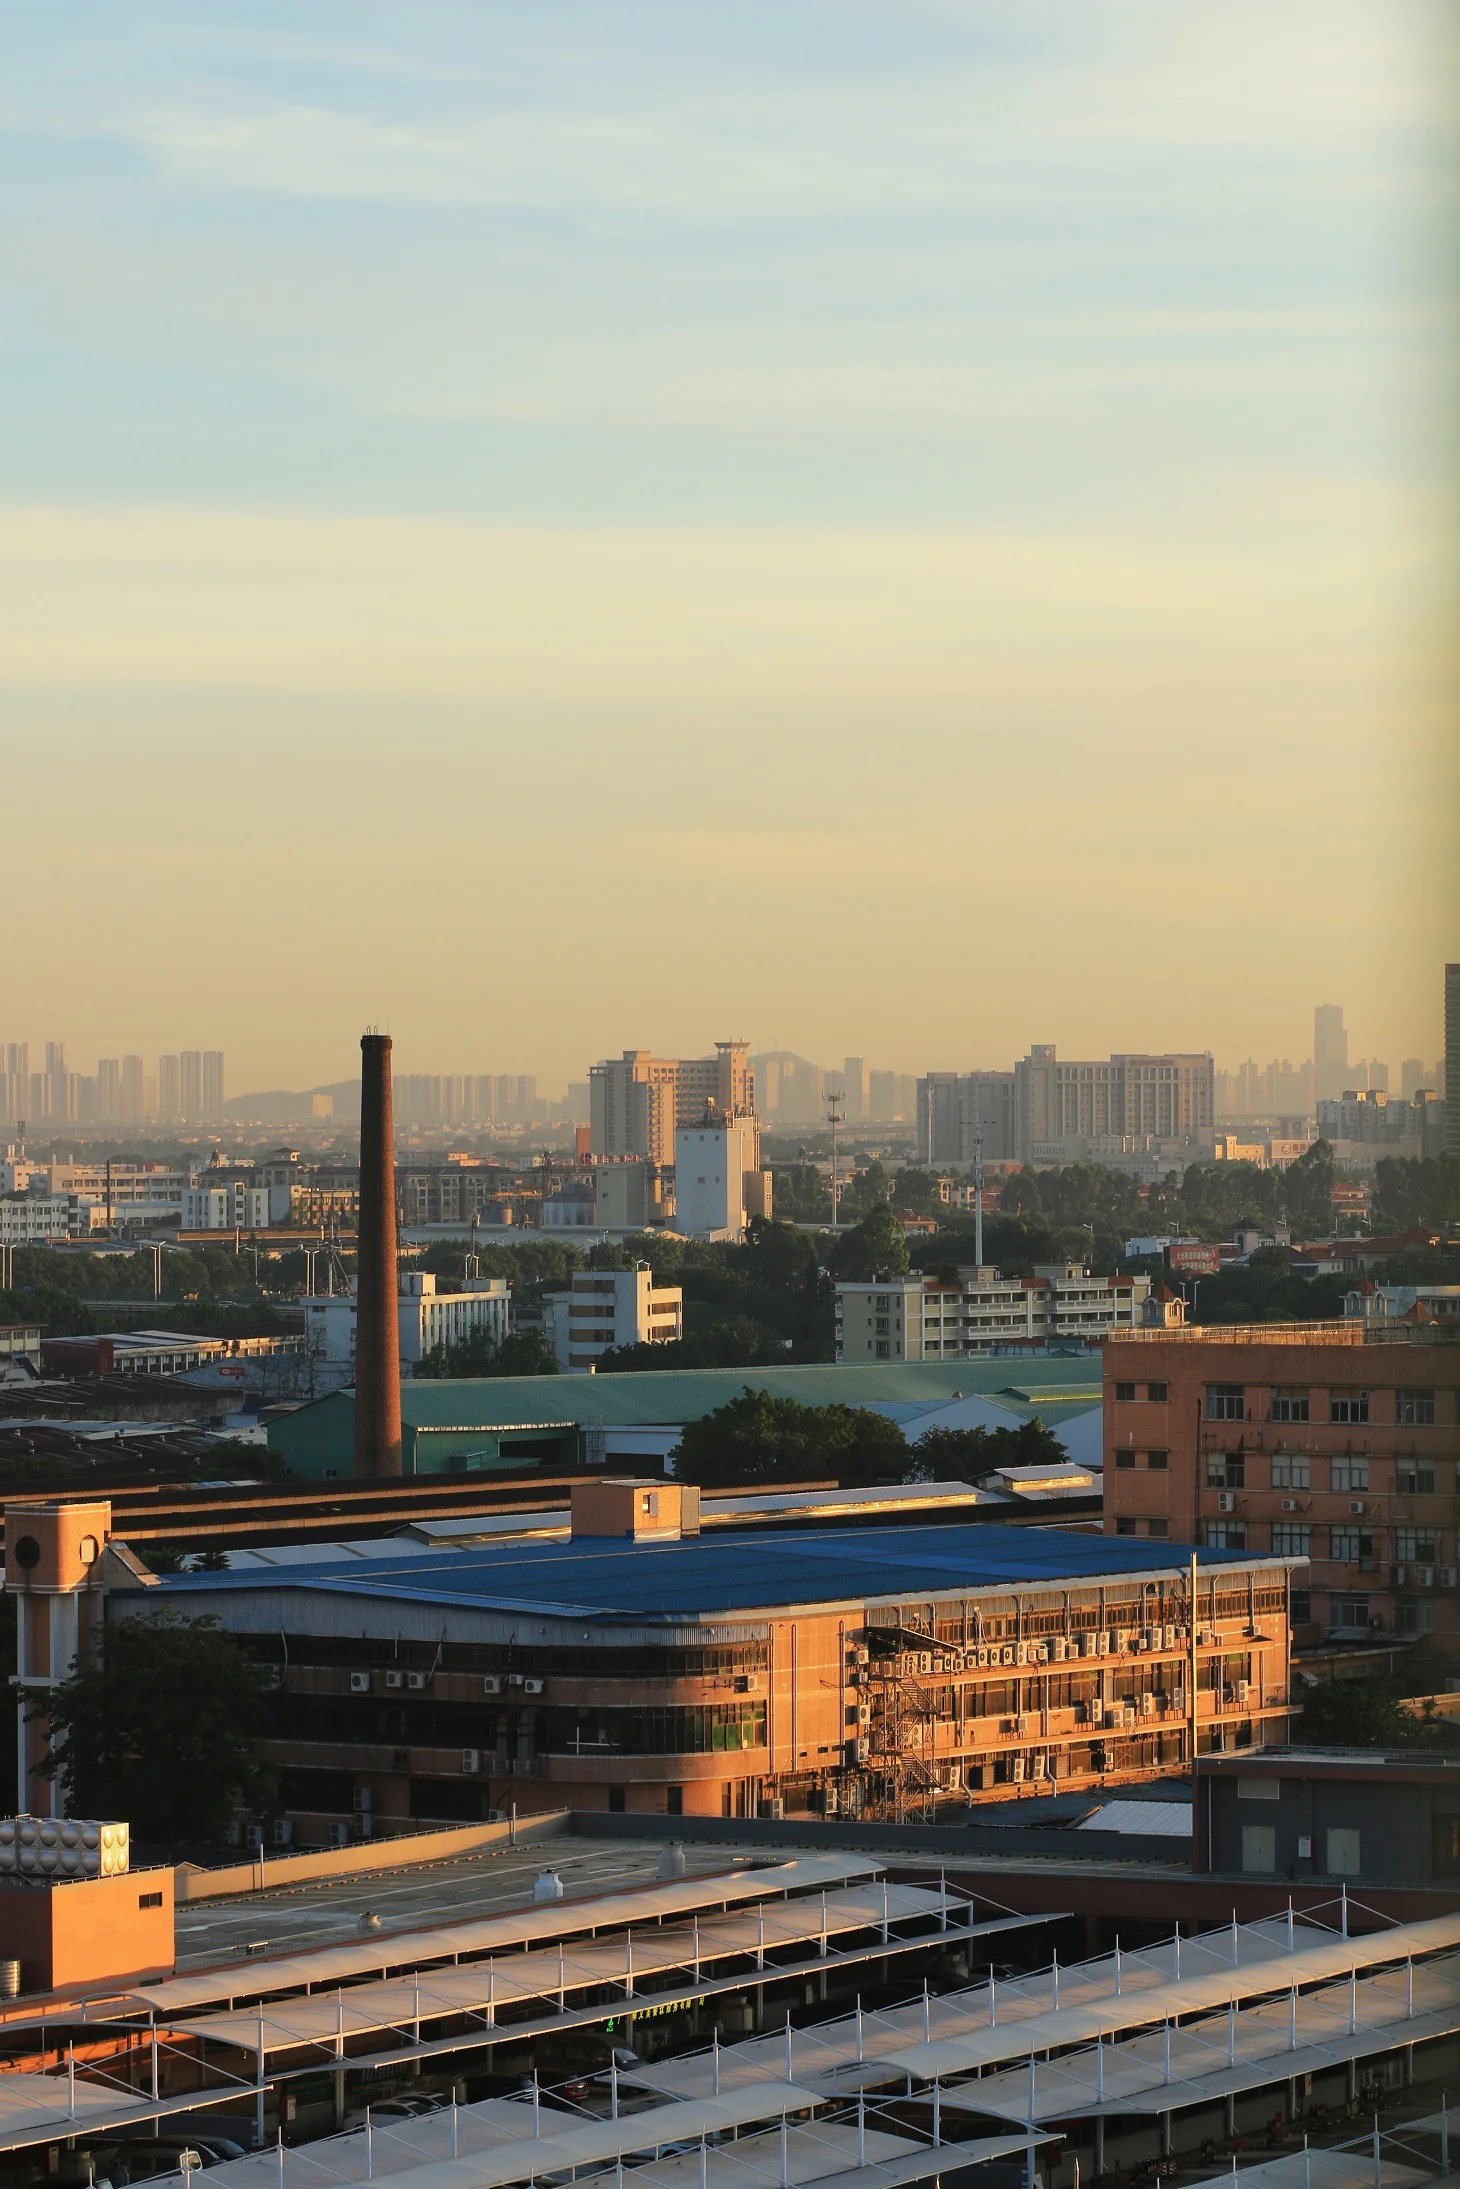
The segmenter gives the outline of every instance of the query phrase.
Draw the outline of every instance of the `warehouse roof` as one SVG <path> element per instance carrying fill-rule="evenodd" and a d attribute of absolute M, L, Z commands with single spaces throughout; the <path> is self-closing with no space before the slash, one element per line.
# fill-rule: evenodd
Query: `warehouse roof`
<path fill-rule="evenodd" d="M 690 1617 L 792 1604 L 823 1605 L 1118 1577 L 1185 1576 L 1189 1566 L 1163 1543 L 987 1524 L 976 1529 L 897 1527 L 826 1528 L 778 1536 L 773 1546 L 754 1533 L 653 1542 L 598 1538 L 587 1541 L 476 1546 L 456 1553 L 412 1546 L 397 1558 L 340 1565 L 324 1559 L 268 1575 L 199 1573 L 165 1578 L 167 1593 L 227 1596 L 232 1591 L 293 1588 L 468 1607 L 503 1608 L 610 1618 Z M 1201 1550 L 1196 1555 L 1206 1567 L 1286 1562 L 1243 1553 Z"/>
<path fill-rule="evenodd" d="M 408 1429 L 492 1429 L 511 1426 L 578 1424 L 609 1426 L 674 1425 L 696 1419 L 738 1397 L 747 1387 L 812 1405 L 870 1405 L 879 1401 L 936 1402 L 966 1395 L 994 1396 L 1019 1416 L 1084 1411 L 1099 1401 L 1099 1363 L 1092 1363 L 1089 1378 L 1074 1386 L 1067 1357 L 1043 1363 L 1020 1360 L 968 1359 L 945 1363 L 815 1364 L 772 1368 L 646 1371 L 620 1374 L 406 1381 L 401 1390 L 402 1422 Z M 354 1398 L 348 1391 L 314 1403 L 321 1406 Z M 290 1417 L 297 1422 L 311 1409 L 305 1408 Z"/>

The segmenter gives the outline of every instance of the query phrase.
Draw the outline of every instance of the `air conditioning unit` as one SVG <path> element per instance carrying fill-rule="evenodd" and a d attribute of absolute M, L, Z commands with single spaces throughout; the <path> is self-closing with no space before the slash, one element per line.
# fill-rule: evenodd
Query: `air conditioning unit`
<path fill-rule="evenodd" d="M 524 1680 L 524 1693 L 531 1696 L 541 1696 L 545 1689 L 545 1681 L 541 1678 L 530 1677 Z"/>
<path fill-rule="evenodd" d="M 272 1829 L 272 1839 L 275 1846 L 286 1847 L 292 1845 L 293 1835 L 293 1821 L 284 1817 L 273 1820 Z"/>
<path fill-rule="evenodd" d="M 914 1669 L 921 1674 L 929 1674 L 932 1670 L 932 1654 L 929 1650 L 917 1653 L 916 1663 Z"/>
<path fill-rule="evenodd" d="M 1092 1726 L 1099 1726 L 1103 1724 L 1105 1707 L 1103 1701 L 1098 1698 L 1094 1698 L 1086 1705 L 1088 1721 Z"/>
<path fill-rule="evenodd" d="M 1160 1647 L 1160 1635 L 1159 1630 L 1148 1628 L 1142 1631 L 1141 1640 L 1141 1648 L 1147 1652 L 1153 1652 Z"/>
<path fill-rule="evenodd" d="M 1032 1729 L 1032 1718 L 1027 1715 L 1021 1715 L 1014 1722 L 1014 1729 L 1018 1737 L 1027 1737 Z"/>
<path fill-rule="evenodd" d="M 1251 1698 L 1251 1683 L 1246 1680 L 1239 1680 L 1236 1684 L 1236 1699 L 1239 1704 L 1246 1704 Z"/>
<path fill-rule="evenodd" d="M 1155 1694 L 1151 1692 L 1145 1692 L 1140 1699 L 1140 1709 L 1142 1717 L 1150 1717 L 1156 1715 L 1157 1704 Z"/>
<path fill-rule="evenodd" d="M 343 1847 L 348 1845 L 350 1840 L 350 1826 L 347 1822 L 337 1821 L 330 1826 L 330 1843 L 337 1847 Z"/>
<path fill-rule="evenodd" d="M 867 1648 L 858 1646 L 853 1652 L 856 1665 L 864 1667 L 870 1663 L 870 1653 Z"/>
<path fill-rule="evenodd" d="M 1424 1588 L 1432 1588 L 1435 1584 L 1435 1568 L 1431 1565 L 1420 1565 L 1415 1568 L 1418 1586 Z"/>
<path fill-rule="evenodd" d="M 1460 1570 L 1455 1566 L 1445 1566 L 1440 1569 L 1441 1587 L 1453 1592 L 1460 1584 Z"/>
<path fill-rule="evenodd" d="M 864 1764 L 869 1760 L 870 1752 L 870 1743 L 865 1740 L 857 1740 L 856 1742 L 849 1744 L 853 1752 L 853 1760 L 858 1764 Z"/>
<path fill-rule="evenodd" d="M 987 1668 L 990 1653 L 986 1647 L 979 1647 L 975 1653 L 976 1663 L 979 1668 Z"/>
<path fill-rule="evenodd" d="M 424 1690 L 428 1684 L 428 1675 L 422 1672 L 412 1671 L 407 1674 L 407 1683 L 410 1690 L 417 1691 Z"/>
<path fill-rule="evenodd" d="M 1295 1513 L 1300 1510 L 1299 1499 L 1292 1497 L 1284 1497 L 1281 1501 L 1281 1510 L 1286 1513 Z"/>
<path fill-rule="evenodd" d="M 507 1688 L 521 1688 L 524 1684 L 525 1675 L 517 1672 L 507 1674 Z"/>
<path fill-rule="evenodd" d="M 1015 1664 L 1015 1651 L 1013 1645 L 1004 1645 L 999 1653 L 1000 1663 L 1007 1668 Z"/>
<path fill-rule="evenodd" d="M 1176 1646 L 1179 1637 L 1177 1627 L 1169 1624 L 1164 1627 L 1163 1634 L 1163 1647 L 1168 1650 Z"/>
<path fill-rule="evenodd" d="M 1168 1708 L 1171 1712 L 1184 1715 L 1186 1706 L 1184 1690 L 1177 1689 L 1171 1693 L 1168 1699 Z"/>
<path fill-rule="evenodd" d="M 1012 1758 L 1010 1770 L 1011 1780 L 1017 1784 L 1024 1780 L 1026 1772 L 1026 1762 L 1023 1755 Z"/>
<path fill-rule="evenodd" d="M 1107 1652 L 1111 1654 L 1119 1654 L 1121 1649 L 1122 1635 L 1118 1630 L 1108 1630 L 1105 1636 L 1105 1647 Z"/>
<path fill-rule="evenodd" d="M 1069 1645 L 1064 1637 L 1056 1637 L 1051 1645 L 1051 1652 L 1054 1662 L 1065 1662 L 1069 1655 Z"/>
<path fill-rule="evenodd" d="M 349 1674 L 350 1689 L 351 1693 L 370 1693 L 372 1682 L 372 1674 L 367 1671 L 354 1671 Z"/>
<path fill-rule="evenodd" d="M 1122 1706 L 1120 1714 L 1120 1721 L 1123 1726 L 1130 1727 L 1136 1723 L 1136 1712 L 1133 1704 L 1127 1704 Z"/>
<path fill-rule="evenodd" d="M 1348 1505 L 1348 1511 L 1351 1516 L 1363 1516 L 1366 1510 L 1366 1502 L 1362 1499 L 1350 1499 Z"/>
<path fill-rule="evenodd" d="M 401 1689 L 404 1683 L 404 1675 L 398 1670 L 386 1670 L 385 1681 L 387 1689 Z"/>
<path fill-rule="evenodd" d="M 1236 1508 L 1236 1498 L 1235 1493 L 1228 1491 L 1220 1491 L 1217 1496 L 1217 1505 L 1219 1512 L 1228 1513 L 1234 1512 Z"/>
<path fill-rule="evenodd" d="M 857 1720 L 859 1724 L 870 1725 L 872 1717 L 872 1710 L 869 1704 L 858 1705 L 857 1714 Z"/>
<path fill-rule="evenodd" d="M 501 1681 L 498 1675 L 484 1675 L 483 1680 L 483 1693 L 488 1696 L 495 1696 L 501 1693 Z"/>
<path fill-rule="evenodd" d="M 475 1774 L 481 1771 L 481 1750 L 474 1748 L 462 1748 L 461 1753 L 461 1771 L 465 1774 Z"/>
<path fill-rule="evenodd" d="M 258 1824 L 250 1824 L 247 1828 L 247 1843 L 251 1848 L 260 1849 L 265 1844 L 265 1836 L 264 1827 Z"/>
<path fill-rule="evenodd" d="M 373 1808 L 373 1795 L 370 1786 L 357 1786 L 353 1791 L 352 1807 L 356 1815 L 369 1814 Z"/>

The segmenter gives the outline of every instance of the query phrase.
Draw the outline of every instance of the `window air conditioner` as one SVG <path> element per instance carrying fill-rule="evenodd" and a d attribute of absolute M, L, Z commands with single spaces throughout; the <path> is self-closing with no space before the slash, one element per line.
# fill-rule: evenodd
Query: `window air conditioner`
<path fill-rule="evenodd" d="M 1431 1565 L 1420 1565 L 1415 1568 L 1417 1585 L 1423 1588 L 1433 1588 L 1435 1581 L 1435 1568 Z"/>
<path fill-rule="evenodd" d="M 546 1682 L 541 1678 L 528 1677 L 524 1682 L 524 1693 L 528 1695 L 539 1696 L 543 1694 Z"/>
<path fill-rule="evenodd" d="M 855 1763 L 864 1764 L 868 1761 L 870 1754 L 870 1743 L 865 1740 L 858 1740 L 852 1745 Z"/>
<path fill-rule="evenodd" d="M 404 1676 L 399 1670 L 387 1670 L 385 1677 L 386 1689 L 399 1689 L 403 1686 Z"/>
<path fill-rule="evenodd" d="M 1022 1782 L 1025 1776 L 1026 1765 L 1024 1756 L 1015 1756 L 1011 1762 L 1011 1780 L 1017 1783 Z"/>
<path fill-rule="evenodd" d="M 1299 1501 L 1294 1497 L 1284 1497 L 1281 1502 L 1281 1510 L 1286 1513 L 1294 1513 L 1300 1510 Z"/>
<path fill-rule="evenodd" d="M 351 1693 L 369 1693 L 371 1686 L 371 1674 L 367 1671 L 352 1671 L 349 1676 Z"/>
<path fill-rule="evenodd" d="M 1348 1504 L 1348 1511 L 1351 1516 L 1362 1516 L 1366 1511 L 1365 1501 L 1361 1499 L 1351 1499 Z"/>
<path fill-rule="evenodd" d="M 1152 1692 L 1147 1692 L 1142 1695 L 1140 1702 L 1141 1715 L 1148 1717 L 1156 1715 L 1156 1695 Z"/>
<path fill-rule="evenodd" d="M 481 1750 L 474 1748 L 462 1748 L 461 1753 L 461 1769 L 464 1774 L 474 1774 L 480 1772 L 481 1766 Z"/>
<path fill-rule="evenodd" d="M 489 1696 L 499 1695 L 501 1691 L 501 1679 L 495 1675 L 484 1675 L 483 1680 L 483 1693 Z"/>
<path fill-rule="evenodd" d="M 1236 1698 L 1239 1704 L 1246 1704 L 1251 1698 L 1251 1683 L 1246 1680 L 1239 1680 L 1236 1684 Z"/>
<path fill-rule="evenodd" d="M 264 1843 L 264 1828 L 257 1824 L 250 1824 L 247 1828 L 247 1844 L 252 1848 L 261 1848 Z"/>
<path fill-rule="evenodd" d="M 1450 1591 L 1454 1591 L 1460 1584 L 1460 1569 L 1454 1566 L 1445 1566 L 1440 1569 L 1441 1586 Z"/>
<path fill-rule="evenodd" d="M 1020 1715 L 1015 1722 L 1015 1731 L 1017 1736 L 1026 1738 L 1032 1729 L 1032 1718 L 1027 1715 Z"/>
<path fill-rule="evenodd" d="M 371 1788 L 367 1785 L 354 1787 L 352 1804 L 354 1812 L 358 1815 L 368 1814 L 373 1809 L 373 1797 Z"/>
<path fill-rule="evenodd" d="M 428 1683 L 428 1674 L 421 1672 L 413 1671 L 407 1674 L 407 1683 L 410 1690 L 417 1691 L 425 1689 Z"/>
<path fill-rule="evenodd" d="M 1217 1501 L 1218 1512 L 1230 1513 L 1236 1510 L 1236 1501 L 1235 1494 L 1230 1491 L 1218 1492 Z"/>
<path fill-rule="evenodd" d="M 293 1822 L 285 1817 L 273 1820 L 272 1829 L 273 1845 L 286 1847 L 292 1844 L 293 1832 Z"/>

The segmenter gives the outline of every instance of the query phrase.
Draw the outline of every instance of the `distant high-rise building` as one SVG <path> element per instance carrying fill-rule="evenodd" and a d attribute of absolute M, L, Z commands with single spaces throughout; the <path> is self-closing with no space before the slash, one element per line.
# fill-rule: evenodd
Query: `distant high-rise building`
<path fill-rule="evenodd" d="M 1036 1044 L 1015 1069 L 1016 1157 L 1021 1162 L 1066 1162 L 1138 1151 L 1148 1143 L 1182 1143 L 1194 1153 L 1214 1123 L 1215 1068 L 1210 1053 L 1116 1054 L 1107 1061 L 1065 1062 L 1058 1060 L 1053 1044 Z"/>
<path fill-rule="evenodd" d="M 224 1053 L 220 1051 L 207 1051 L 202 1054 L 201 1082 L 202 1116 L 208 1122 L 222 1122 L 224 1102 Z"/>
<path fill-rule="evenodd" d="M 1447 1153 L 1460 1155 L 1460 963 L 1449 963 L 1445 969 L 1445 1078 L 1443 1091 L 1445 1103 L 1445 1148 Z"/>
<path fill-rule="evenodd" d="M 1404 1059 L 1401 1065 L 1401 1093 L 1404 1100 L 1412 1100 L 1413 1096 L 1424 1089 L 1427 1084 L 1424 1062 L 1419 1058 Z"/>
<path fill-rule="evenodd" d="M 67 1047 L 65 1041 L 48 1041 L 45 1050 L 45 1073 L 48 1084 L 47 1115 L 58 1122 L 74 1115 L 74 1106 L 70 1095 L 67 1062 Z"/>
<path fill-rule="evenodd" d="M 1016 1084 L 1014 1072 L 983 1071 L 967 1073 L 931 1073 L 917 1081 L 916 1119 L 918 1160 L 923 1163 L 970 1165 L 979 1151 L 987 1162 L 1013 1160 L 1016 1147 Z"/>
<path fill-rule="evenodd" d="M 711 1102 L 722 1116 L 750 1115 L 755 1108 L 755 1076 L 750 1066 L 746 1041 L 717 1041 L 715 1056 L 680 1060 L 654 1057 L 649 1050 L 626 1050 L 620 1058 L 603 1060 L 589 1069 L 590 1146 L 594 1155 L 639 1157 L 661 1165 L 673 1164 L 676 1128 L 701 1123 Z M 526 1116 L 536 1111 L 536 1080 L 519 1080 L 519 1100 Z"/>
<path fill-rule="evenodd" d="M 115 1058 L 102 1058 L 98 1060 L 95 1084 L 94 1114 L 98 1120 L 109 1122 L 121 1116 L 121 1062 Z"/>
<path fill-rule="evenodd" d="M 844 1115 L 849 1122 L 865 1122 L 870 1116 L 870 1099 L 869 1070 L 865 1059 L 860 1056 L 850 1056 L 844 1059 L 842 1081 Z"/>
<path fill-rule="evenodd" d="M 1319 1004 L 1315 1010 L 1314 1051 L 1315 1100 L 1338 1100 L 1344 1092 L 1348 1073 L 1348 1041 L 1342 1006 L 1335 1004 Z"/>
<path fill-rule="evenodd" d="M 180 1058 L 174 1054 L 159 1056 L 157 1080 L 158 1087 L 157 1112 L 160 1122 L 177 1122 L 181 1115 Z"/>
<path fill-rule="evenodd" d="M 202 1052 L 181 1052 L 179 1056 L 180 1088 L 180 1117 L 189 1122 L 199 1122 L 202 1117 Z"/>
<path fill-rule="evenodd" d="M 146 1112 L 144 1062 L 140 1055 L 132 1054 L 121 1059 L 120 1088 L 120 1116 L 126 1123 L 135 1124 L 142 1122 Z"/>

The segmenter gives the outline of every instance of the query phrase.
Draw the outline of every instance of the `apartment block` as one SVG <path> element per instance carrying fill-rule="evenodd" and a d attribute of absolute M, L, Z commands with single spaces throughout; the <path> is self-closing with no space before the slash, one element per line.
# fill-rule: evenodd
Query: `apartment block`
<path fill-rule="evenodd" d="M 918 1361 L 990 1354 L 1002 1348 L 1040 1347 L 1055 1339 L 1097 1343 L 1114 1331 L 1131 1328 L 1152 1316 L 1179 1323 L 1184 1315 L 1183 1302 L 1153 1287 L 1149 1277 L 1098 1276 L 1076 1262 L 1038 1267 L 1033 1277 L 1004 1277 L 993 1268 L 960 1270 L 957 1284 L 915 1275 L 836 1287 L 837 1361 Z"/>
<path fill-rule="evenodd" d="M 604 1353 L 622 1346 L 675 1341 L 683 1337 L 683 1295 L 679 1287 L 658 1285 L 646 1263 L 630 1271 L 574 1271 L 569 1291 L 550 1296 L 546 1303 L 554 1351 L 560 1368 L 568 1372 L 591 1373 Z"/>
<path fill-rule="evenodd" d="M 1017 1147 L 1015 1073 L 977 1070 L 969 1073 L 930 1073 L 918 1080 L 916 1101 L 917 1149 L 919 1163 L 969 1166 L 980 1151 L 985 1162 L 1014 1161 Z"/>
<path fill-rule="evenodd" d="M 589 1069 L 590 1149 L 594 1156 L 636 1157 L 667 1167 L 675 1162 L 675 1135 L 678 1128 L 700 1122 L 710 1104 L 724 1116 L 755 1112 L 755 1081 L 745 1041 L 717 1041 L 714 1056 L 692 1059 L 659 1059 L 646 1050 L 625 1050 L 620 1058 L 603 1060 Z"/>
<path fill-rule="evenodd" d="M 1215 1119 L 1215 1069 L 1211 1053 L 1118 1054 L 1102 1062 L 1060 1061 L 1053 1044 L 1036 1044 L 1015 1068 L 1015 1158 L 1022 1163 L 1106 1160 L 1162 1147 L 1194 1154 L 1205 1151 Z"/>
<path fill-rule="evenodd" d="M 1104 1371 L 1105 1523 L 1108 1533 L 1157 1537 L 1305 1561 L 1294 1582 L 1294 1621 L 1301 1638 L 1456 1630 L 1460 1555 L 1456 1452 L 1460 1445 L 1460 1330 L 1452 1319 L 1437 1324 L 1376 1321 L 1120 1331 L 1106 1345 Z"/>

